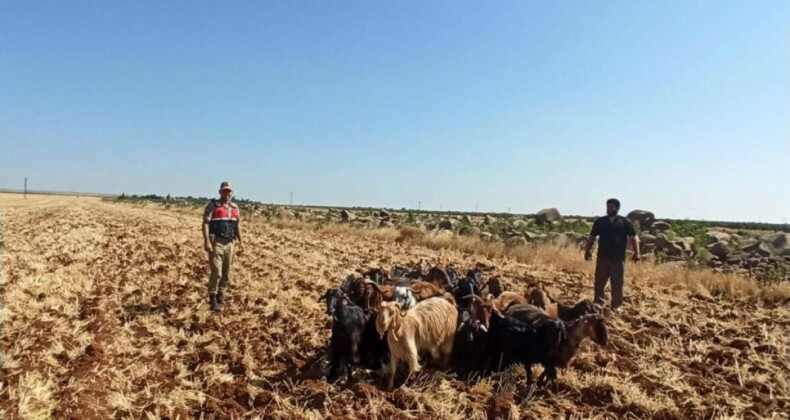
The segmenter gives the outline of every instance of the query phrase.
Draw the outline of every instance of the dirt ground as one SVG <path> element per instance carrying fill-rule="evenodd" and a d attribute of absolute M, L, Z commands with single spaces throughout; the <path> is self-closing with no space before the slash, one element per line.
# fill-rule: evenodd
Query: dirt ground
<path fill-rule="evenodd" d="M 771 303 L 725 290 L 700 292 L 679 283 L 656 281 L 653 267 L 627 268 L 628 302 L 620 314 L 608 317 L 611 341 L 605 349 L 585 342 L 568 370 L 561 371 L 556 389 L 527 389 L 522 367 L 468 384 L 430 368 L 411 383 L 392 392 L 382 392 L 375 372 L 358 372 L 352 384 L 328 384 L 323 377 L 330 323 L 316 300 L 325 289 L 337 286 L 345 275 L 358 268 L 426 263 L 468 268 L 479 262 L 494 267 L 509 289 L 519 291 L 539 280 L 565 302 L 591 297 L 591 263 L 575 262 L 578 250 L 555 250 L 557 258 L 528 263 L 517 259 L 397 242 L 386 237 L 270 224 L 261 219 L 245 220 L 246 251 L 236 258 L 229 298 L 222 314 L 210 314 L 206 300 L 207 261 L 201 243 L 199 211 L 107 203 L 94 198 L 8 195 L 0 196 L 3 207 L 3 325 L 0 403 L 4 418 L 134 419 L 241 418 L 310 419 L 341 418 L 377 419 L 590 418 L 787 418 L 790 405 L 788 395 L 790 318 L 787 303 Z M 672 269 L 670 275 L 692 279 L 684 270 Z"/>

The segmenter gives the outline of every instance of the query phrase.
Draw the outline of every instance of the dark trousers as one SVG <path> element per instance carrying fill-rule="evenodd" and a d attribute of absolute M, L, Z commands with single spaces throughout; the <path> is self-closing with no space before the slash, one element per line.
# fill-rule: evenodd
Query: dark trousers
<path fill-rule="evenodd" d="M 608 280 L 611 279 L 611 306 L 613 309 L 619 307 L 623 302 L 624 276 L 624 261 L 598 258 L 596 263 L 595 278 L 595 303 L 599 305 L 603 305 L 605 298 L 604 290 Z"/>

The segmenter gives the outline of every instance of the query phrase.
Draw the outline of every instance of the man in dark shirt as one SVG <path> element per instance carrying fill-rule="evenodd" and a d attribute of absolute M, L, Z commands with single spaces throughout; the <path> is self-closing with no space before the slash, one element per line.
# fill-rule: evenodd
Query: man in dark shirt
<path fill-rule="evenodd" d="M 626 218 L 618 215 L 620 204 L 619 200 L 612 198 L 607 201 L 607 216 L 601 217 L 595 221 L 585 246 L 585 258 L 588 262 L 592 258 L 591 249 L 597 235 L 599 239 L 595 276 L 595 304 L 604 305 L 604 291 L 607 281 L 611 280 L 612 292 L 611 309 L 616 309 L 623 304 L 624 271 L 627 243 L 630 242 L 634 251 L 633 260 L 638 262 L 641 257 L 639 247 L 639 243 L 632 223 Z"/>

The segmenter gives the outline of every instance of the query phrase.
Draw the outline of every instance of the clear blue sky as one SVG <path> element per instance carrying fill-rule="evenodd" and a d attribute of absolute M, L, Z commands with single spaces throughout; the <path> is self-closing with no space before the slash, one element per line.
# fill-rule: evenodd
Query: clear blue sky
<path fill-rule="evenodd" d="M 664 217 L 786 222 L 790 214 L 790 1 L 521 1 L 511 2 L 451 1 L 337 2 L 292 0 L 272 2 L 133 1 L 4 1 L 0 15 L 0 188 L 21 188 L 25 176 L 31 189 L 211 196 L 222 179 L 232 179 L 240 197 L 287 204 L 292 190 L 295 203 L 415 207 L 465 210 L 531 212 L 556 205 L 564 214 L 602 214 L 607 197 L 620 197 L 624 209 L 647 208 Z"/>

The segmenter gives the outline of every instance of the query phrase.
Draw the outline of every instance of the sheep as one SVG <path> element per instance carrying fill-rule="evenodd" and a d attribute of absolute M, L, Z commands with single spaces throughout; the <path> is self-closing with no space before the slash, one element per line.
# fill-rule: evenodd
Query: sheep
<path fill-rule="evenodd" d="M 451 359 L 451 364 L 458 375 L 462 378 L 467 378 L 473 373 L 482 369 L 486 356 L 486 335 L 488 330 L 482 323 L 475 319 L 472 319 L 468 312 L 463 311 L 459 316 L 460 323 L 455 334 Z"/>
<path fill-rule="evenodd" d="M 491 326 L 489 330 L 494 334 L 499 334 L 499 339 L 509 341 L 518 345 L 524 344 L 511 337 L 503 339 L 500 325 L 506 325 L 505 331 L 518 330 L 533 342 L 521 361 L 530 366 L 534 363 L 541 363 L 545 369 L 539 380 L 539 386 L 556 379 L 556 367 L 566 367 L 577 351 L 584 338 L 589 337 L 600 345 L 605 346 L 608 341 L 608 334 L 603 316 L 599 314 L 588 314 L 566 324 L 560 319 L 550 316 L 544 311 L 531 305 L 523 305 L 515 305 L 506 311 L 506 317 L 502 319 L 502 314 L 494 310 L 491 317 Z M 503 352 L 511 357 L 505 361 L 512 363 L 514 358 L 512 353 Z M 531 371 L 527 369 L 528 379 L 531 382 Z M 496 343 L 491 343 L 492 347 L 496 348 Z M 511 327 L 515 324 L 521 327 Z"/>
<path fill-rule="evenodd" d="M 330 341 L 331 363 L 329 375 L 330 380 L 336 379 L 341 369 L 346 368 L 348 382 L 352 379 L 352 365 L 360 363 L 360 347 L 364 330 L 370 316 L 360 307 L 351 303 L 349 298 L 341 289 L 330 289 L 318 299 L 327 301 L 326 313 L 333 317 L 332 333 Z"/>
<path fill-rule="evenodd" d="M 382 303 L 378 311 L 376 322 L 377 331 L 382 337 L 386 334 L 390 352 L 390 373 L 387 389 L 392 389 L 397 366 L 400 361 L 406 361 L 409 365 L 409 372 L 406 380 L 421 369 L 418 359 L 418 352 L 424 350 L 429 352 L 433 358 L 439 360 L 441 366 L 445 368 L 451 355 L 458 315 L 457 309 L 443 298 L 432 298 L 420 302 L 410 311 L 403 313 L 396 302 Z"/>
<path fill-rule="evenodd" d="M 561 319 L 565 322 L 569 322 L 588 314 L 601 313 L 601 310 L 589 300 L 583 300 L 572 306 L 568 306 L 556 301 L 544 290 L 540 288 L 533 288 L 529 294 L 529 303 L 546 311 L 550 316 Z"/>

